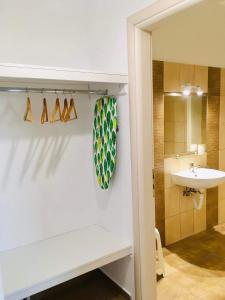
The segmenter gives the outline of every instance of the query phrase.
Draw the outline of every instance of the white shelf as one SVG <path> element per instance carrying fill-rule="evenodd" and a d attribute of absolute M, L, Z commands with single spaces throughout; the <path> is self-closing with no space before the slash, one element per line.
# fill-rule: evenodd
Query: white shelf
<path fill-rule="evenodd" d="M 31 65 L 9 64 L 0 63 L 0 80 L 24 80 L 28 81 L 47 80 L 69 82 L 86 82 L 117 83 L 128 84 L 128 78 L 127 74 L 111 74 L 95 71 L 78 70 L 74 69 L 53 67 L 48 67 Z"/>
<path fill-rule="evenodd" d="M 95 225 L 86 228 L 74 231 L 22 247 L 0 253 L 0 262 L 2 274 L 3 288 L 5 300 L 16 300 L 24 298 L 61 283 L 76 277 L 85 273 L 127 256 L 131 254 L 132 250 L 130 242 L 120 238 L 100 227 Z"/>

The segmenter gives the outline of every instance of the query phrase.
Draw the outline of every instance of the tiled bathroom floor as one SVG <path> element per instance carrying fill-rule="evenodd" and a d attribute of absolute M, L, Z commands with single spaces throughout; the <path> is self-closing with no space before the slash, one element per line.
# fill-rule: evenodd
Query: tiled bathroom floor
<path fill-rule="evenodd" d="M 186 239 L 178 242 L 164 249 L 164 257 L 166 265 L 166 277 L 157 281 L 157 291 L 158 295 L 157 300 L 225 300 L 225 225 L 220 225 L 215 228 L 215 230 L 204 232 Z"/>

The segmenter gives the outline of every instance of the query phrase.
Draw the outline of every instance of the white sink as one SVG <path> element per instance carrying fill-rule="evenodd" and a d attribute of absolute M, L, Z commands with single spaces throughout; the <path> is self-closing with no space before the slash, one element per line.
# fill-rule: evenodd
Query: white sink
<path fill-rule="evenodd" d="M 193 168 L 188 170 L 182 171 L 175 173 L 172 174 L 172 179 L 174 184 L 191 188 L 200 189 L 206 189 L 211 188 L 217 186 L 225 181 L 225 172 L 219 171 L 219 170 L 203 168 Z"/>

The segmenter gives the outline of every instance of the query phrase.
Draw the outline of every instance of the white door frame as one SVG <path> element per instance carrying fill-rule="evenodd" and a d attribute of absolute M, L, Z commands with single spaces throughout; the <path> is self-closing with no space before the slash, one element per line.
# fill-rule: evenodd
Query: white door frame
<path fill-rule="evenodd" d="M 133 205 L 134 246 L 135 268 L 135 280 L 136 300 L 156 300 L 156 283 L 155 260 L 155 206 L 152 187 L 153 187 L 152 171 L 153 167 L 153 132 L 152 128 L 153 121 L 152 98 L 153 93 L 152 88 L 152 44 L 151 33 L 156 23 L 176 13 L 205 0 L 159 0 L 145 9 L 128 18 L 128 46 L 129 68 L 129 86 L 130 108 L 131 148 L 132 169 Z"/>

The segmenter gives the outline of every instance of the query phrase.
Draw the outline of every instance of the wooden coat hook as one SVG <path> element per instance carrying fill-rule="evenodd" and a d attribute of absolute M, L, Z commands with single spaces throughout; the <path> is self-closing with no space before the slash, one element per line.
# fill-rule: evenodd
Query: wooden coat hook
<path fill-rule="evenodd" d="M 47 102 L 45 97 L 43 100 L 43 108 L 41 118 L 41 124 L 45 124 L 43 123 L 48 122 L 48 117 Z"/>
<path fill-rule="evenodd" d="M 56 99 L 56 100 L 54 109 L 52 113 L 50 122 L 53 123 L 58 121 L 62 121 L 62 116 L 61 111 L 59 98 Z M 56 115 L 58 112 L 58 119 L 56 119 Z"/>
<path fill-rule="evenodd" d="M 70 105 L 68 109 L 66 117 L 66 121 L 68 121 L 72 120 L 77 119 L 77 112 L 75 107 L 74 100 L 75 99 L 71 98 L 70 103 Z M 71 119 L 71 115 L 70 115 L 73 110 L 74 115 Z"/>
<path fill-rule="evenodd" d="M 31 102 L 29 97 L 27 97 L 26 107 L 26 111 L 24 117 L 24 121 L 27 121 L 33 123 L 33 116 L 31 106 Z"/>
<path fill-rule="evenodd" d="M 69 109 L 68 104 L 67 98 L 65 98 L 64 101 L 64 105 L 61 117 L 62 121 L 66 122 L 67 121 L 66 118 L 68 111 L 68 107 Z"/>

